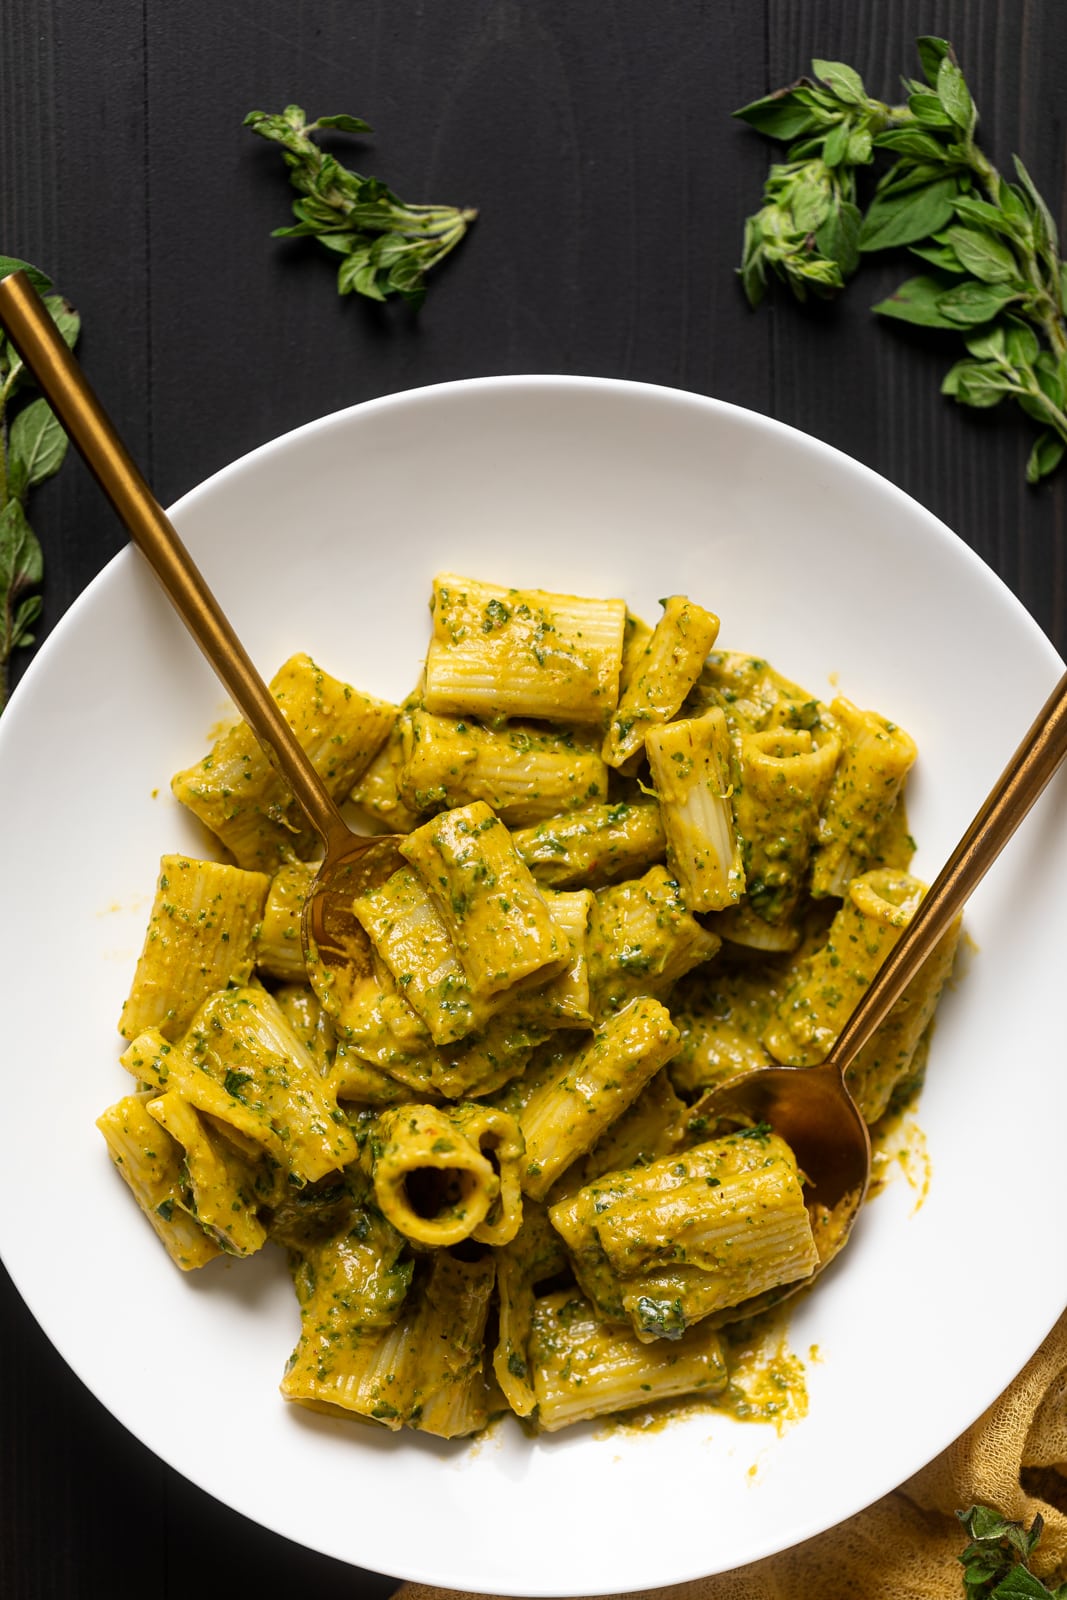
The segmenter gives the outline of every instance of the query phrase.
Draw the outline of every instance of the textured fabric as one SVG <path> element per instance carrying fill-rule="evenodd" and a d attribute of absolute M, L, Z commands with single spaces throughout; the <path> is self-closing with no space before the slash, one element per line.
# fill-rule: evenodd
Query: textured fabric
<path fill-rule="evenodd" d="M 991 1505 L 1008 1518 L 1030 1524 L 1038 1512 L 1045 1520 L 1045 1530 L 1032 1562 L 1033 1571 L 1050 1582 L 1067 1580 L 1067 1312 L 1035 1356 L 1011 1386 L 968 1431 L 931 1464 L 879 1502 L 843 1524 L 795 1548 L 732 1573 L 646 1593 L 649 1600 L 860 1600 L 954 1600 L 963 1593 L 958 1557 L 967 1539 L 955 1513 L 977 1502 Z M 433 1600 L 445 1592 L 418 1585 L 404 1585 L 397 1600 Z"/>

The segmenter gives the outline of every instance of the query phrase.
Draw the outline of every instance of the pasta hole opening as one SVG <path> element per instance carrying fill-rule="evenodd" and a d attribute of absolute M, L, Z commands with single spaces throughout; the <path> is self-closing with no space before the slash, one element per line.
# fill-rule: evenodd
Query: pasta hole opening
<path fill-rule="evenodd" d="M 411 1213 L 422 1221 L 431 1222 L 442 1220 L 471 1200 L 478 1186 L 475 1175 L 461 1168 L 421 1167 L 407 1173 L 402 1187 L 404 1198 Z"/>
<path fill-rule="evenodd" d="M 481 1135 L 478 1142 L 478 1147 L 481 1154 L 489 1163 L 498 1178 L 502 1175 L 499 1157 L 499 1150 L 502 1143 L 502 1136 L 498 1133 L 490 1131 Z"/>
<path fill-rule="evenodd" d="M 448 1252 L 453 1258 L 468 1264 L 478 1263 L 491 1254 L 490 1247 L 472 1238 L 467 1238 L 450 1247 Z M 487 1346 L 489 1341 L 487 1336 Z"/>

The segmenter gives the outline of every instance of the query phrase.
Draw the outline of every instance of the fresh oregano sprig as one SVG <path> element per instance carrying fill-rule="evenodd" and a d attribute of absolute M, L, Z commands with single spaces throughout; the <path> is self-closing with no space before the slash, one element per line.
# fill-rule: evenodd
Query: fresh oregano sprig
<path fill-rule="evenodd" d="M 743 108 L 735 114 L 768 136 L 788 142 L 785 164 L 771 166 L 760 211 L 746 222 L 740 277 L 751 305 L 758 305 L 772 276 L 785 281 L 798 298 L 840 291 L 866 253 L 905 246 L 926 268 L 873 308 L 879 315 L 961 334 L 968 354 L 947 373 L 941 389 L 961 404 L 984 409 L 1012 396 L 1042 428 L 1030 454 L 1026 477 L 1034 483 L 1057 467 L 1067 448 L 1067 288 L 1054 219 L 1021 160 L 1014 157 L 1015 179 L 1005 180 L 976 144 L 977 110 L 949 42 L 925 36 L 916 41 L 923 78 L 904 80 L 906 103 L 891 106 L 868 96 L 859 74 L 843 63 L 815 60 L 813 75 Z M 881 151 L 891 158 L 864 208 L 857 199 L 857 173 L 874 165 Z"/>
<path fill-rule="evenodd" d="M 252 110 L 243 121 L 257 134 L 281 145 L 292 184 L 301 196 L 292 204 L 297 223 L 274 230 L 273 237 L 313 237 L 340 257 L 337 284 L 339 294 L 357 293 L 381 302 L 394 293 L 418 305 L 425 295 L 425 275 L 458 245 L 477 214 L 475 210 L 437 205 L 409 205 L 400 200 L 381 180 L 349 170 L 316 142 L 312 135 L 325 129 L 360 134 L 373 132 L 365 120 L 347 115 L 323 116 L 309 123 L 301 107 L 290 105 L 279 116 Z"/>
<path fill-rule="evenodd" d="M 1038 1514 L 1029 1530 L 1021 1523 L 1007 1520 L 1000 1513 L 985 1505 L 973 1505 L 967 1511 L 956 1512 L 971 1541 L 958 1558 L 963 1567 L 963 1591 L 969 1600 L 1067 1600 L 1067 1582 L 1050 1589 L 1030 1571 L 1030 1560 L 1043 1532 L 1043 1520 Z"/>
<path fill-rule="evenodd" d="M 39 589 L 43 575 L 42 549 L 25 513 L 29 491 L 59 470 L 67 450 L 67 437 L 44 398 L 31 398 L 23 391 L 32 380 L 16 350 L 0 330 L 0 712 L 7 702 L 9 664 L 14 651 L 34 643 L 32 629 L 43 609 Z M 74 347 L 80 328 L 80 318 L 60 295 L 50 293 L 52 282 L 41 270 L 17 259 L 0 255 L 0 278 L 22 268 L 39 292 L 69 347 Z"/>

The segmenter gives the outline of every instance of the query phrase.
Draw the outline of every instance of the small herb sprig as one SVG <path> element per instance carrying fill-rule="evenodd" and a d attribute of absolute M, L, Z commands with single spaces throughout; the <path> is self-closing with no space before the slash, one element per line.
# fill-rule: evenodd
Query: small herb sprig
<path fill-rule="evenodd" d="M 68 438 L 44 398 L 27 398 L 23 387 L 32 381 L 20 357 L 0 330 L 0 712 L 7 702 L 9 664 L 14 651 L 34 643 L 33 627 L 43 608 L 39 588 L 43 575 L 42 548 L 27 519 L 26 506 L 30 490 L 59 470 L 67 450 Z M 22 268 L 39 292 L 69 347 L 74 347 L 80 328 L 80 318 L 64 298 L 51 292 L 51 280 L 37 268 L 18 259 L 0 255 L 0 278 Z"/>
<path fill-rule="evenodd" d="M 341 256 L 337 282 L 339 294 L 357 293 L 381 302 L 394 293 L 418 305 L 425 295 L 425 275 L 457 246 L 478 213 L 450 206 L 405 204 L 380 180 L 351 171 L 322 148 L 311 135 L 325 129 L 359 134 L 373 132 L 365 120 L 347 115 L 323 116 L 309 123 L 301 107 L 290 105 L 279 116 L 252 110 L 245 118 L 245 126 L 282 147 L 292 184 L 301 197 L 292 203 L 296 224 L 274 230 L 273 237 L 312 237 Z"/>
<path fill-rule="evenodd" d="M 1030 1572 L 1029 1562 L 1043 1530 L 1043 1521 L 1039 1514 L 1028 1531 L 1022 1523 L 1009 1521 L 988 1506 L 974 1505 L 967 1510 L 956 1513 L 972 1541 L 958 1558 L 963 1567 L 963 1588 L 968 1600 L 1045 1600 L 1067 1600 L 1067 1582 L 1051 1589 Z"/>
<path fill-rule="evenodd" d="M 734 113 L 769 137 L 788 142 L 785 163 L 771 166 L 760 210 L 745 225 L 741 279 L 751 305 L 758 305 L 772 276 L 784 280 L 799 299 L 840 291 L 866 253 L 906 246 L 927 268 L 872 308 L 883 316 L 963 335 L 968 354 L 948 371 L 941 390 L 961 404 L 985 409 L 1010 396 L 1042 427 L 1028 459 L 1027 479 L 1034 483 L 1057 467 L 1067 448 L 1067 285 L 1053 217 L 1020 158 L 1014 157 L 1015 179 L 1009 182 L 993 166 L 976 143 L 977 110 L 949 42 L 925 36 L 916 41 L 923 79 L 904 79 L 906 103 L 892 106 L 869 96 L 859 75 L 843 62 L 813 61 L 814 80 L 805 78 Z M 880 151 L 892 158 L 864 208 L 857 199 L 857 173 L 875 162 Z"/>

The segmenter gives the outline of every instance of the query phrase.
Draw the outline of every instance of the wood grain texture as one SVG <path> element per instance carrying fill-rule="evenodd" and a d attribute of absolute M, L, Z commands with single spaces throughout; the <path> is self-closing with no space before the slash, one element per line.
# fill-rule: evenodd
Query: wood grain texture
<path fill-rule="evenodd" d="M 954 341 L 878 323 L 868 308 L 908 273 L 906 258 L 867 263 L 840 303 L 803 309 L 781 295 L 749 313 L 735 277 L 743 217 L 755 208 L 772 147 L 730 117 L 732 109 L 805 71 L 813 54 L 850 61 L 887 98 L 912 65 L 915 34 L 941 32 L 953 40 L 983 115 L 983 144 L 1000 165 L 1020 150 L 1062 221 L 1067 210 L 1067 29 L 1049 0 L 520 0 L 180 0 L 4 0 L 0 41 L 0 249 L 40 262 L 85 315 L 82 359 L 162 499 L 171 500 L 244 451 L 311 418 L 376 395 L 453 378 L 509 372 L 591 373 L 675 385 L 746 405 L 813 433 L 884 474 L 944 519 L 1002 576 L 1061 650 L 1067 646 L 1067 472 L 1035 492 L 1022 481 L 1032 428 L 1021 416 L 963 411 L 937 392 Z M 157 1461 L 100 1408 L 54 1353 L 5 1278 L 0 1285 L 0 1594 L 7 1600 L 120 1593 L 131 1569 L 144 1596 L 229 1595 L 234 1585 L 258 1595 L 389 1594 L 393 1583 L 301 1551 L 225 1510 Z M 294 99 L 313 113 L 353 111 L 374 124 L 373 139 L 337 139 L 345 160 L 388 179 L 406 198 L 478 205 L 477 227 L 433 284 L 422 314 L 336 298 L 331 259 L 312 243 L 268 237 L 288 216 L 289 188 L 278 154 L 240 127 L 249 108 L 276 110 Z M 33 502 L 47 563 L 45 633 L 124 541 L 85 471 L 73 461 Z"/>

